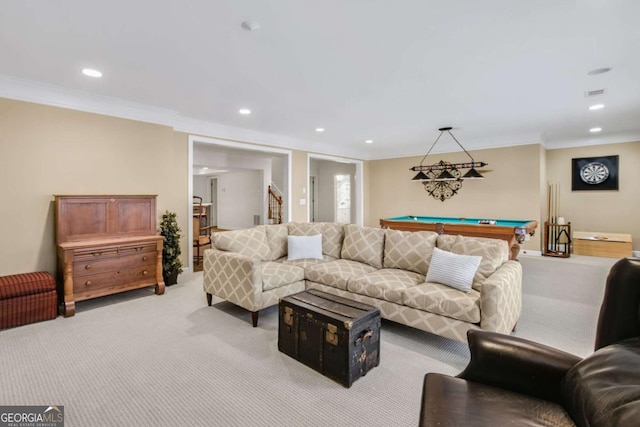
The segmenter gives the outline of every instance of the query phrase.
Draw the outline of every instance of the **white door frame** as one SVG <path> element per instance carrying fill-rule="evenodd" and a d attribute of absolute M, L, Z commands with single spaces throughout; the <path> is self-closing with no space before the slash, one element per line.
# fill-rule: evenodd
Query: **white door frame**
<path fill-rule="evenodd" d="M 292 209 L 291 192 L 292 186 L 292 151 L 290 150 L 264 146 L 260 146 L 248 143 L 230 141 L 207 137 L 196 135 L 189 135 L 188 148 L 188 217 L 191 218 L 193 214 L 193 149 L 194 143 L 204 143 L 226 147 L 269 153 L 273 153 L 284 154 L 287 158 L 287 178 L 285 199 L 287 212 L 287 218 L 291 219 Z M 193 244 L 191 243 L 193 232 L 193 221 L 189 220 L 188 225 L 187 233 L 189 243 L 188 248 L 188 267 L 189 271 L 193 271 Z M 267 204 L 266 187 L 264 191 L 263 203 Z"/>
<path fill-rule="evenodd" d="M 306 180 L 307 184 L 311 175 L 310 166 L 310 159 L 316 159 L 327 160 L 340 163 L 354 164 L 356 167 L 356 171 L 354 179 L 355 183 L 355 198 L 354 202 L 355 206 L 355 216 L 357 225 L 363 225 L 364 221 L 363 211 L 364 199 L 363 166 L 363 161 L 359 160 L 335 156 L 309 153 L 307 155 L 307 176 Z M 307 222 L 310 222 L 310 213 L 309 192 L 307 192 Z"/>

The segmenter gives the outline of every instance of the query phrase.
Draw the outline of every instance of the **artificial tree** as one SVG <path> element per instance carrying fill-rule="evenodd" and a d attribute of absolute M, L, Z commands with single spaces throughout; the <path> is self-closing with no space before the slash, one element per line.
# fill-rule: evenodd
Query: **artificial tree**
<path fill-rule="evenodd" d="M 181 250 L 180 245 L 181 229 L 179 228 L 175 213 L 167 210 L 162 216 L 161 219 L 159 232 L 164 238 L 162 260 L 163 274 L 165 285 L 169 286 L 177 283 L 177 275 L 183 272 L 182 263 L 180 259 Z"/>

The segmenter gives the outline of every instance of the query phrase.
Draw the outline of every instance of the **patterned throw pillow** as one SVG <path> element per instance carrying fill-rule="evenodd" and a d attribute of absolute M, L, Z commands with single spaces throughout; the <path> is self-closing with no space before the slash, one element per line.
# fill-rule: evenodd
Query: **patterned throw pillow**
<path fill-rule="evenodd" d="M 350 224 L 345 226 L 345 233 L 344 242 L 342 247 L 341 258 L 364 263 L 376 268 L 382 268 L 385 229 L 365 227 Z"/>
<path fill-rule="evenodd" d="M 480 256 L 482 260 L 477 271 L 474 279 L 473 288 L 480 291 L 481 284 L 486 278 L 490 276 L 505 262 L 509 259 L 509 248 L 506 240 L 487 238 L 463 236 L 458 236 L 450 251 L 457 254 Z"/>
<path fill-rule="evenodd" d="M 429 231 L 416 231 L 416 232 L 387 229 L 385 232 L 384 257 L 384 267 L 412 271 L 424 275 L 427 273 L 433 249 L 436 245 L 437 233 Z"/>
<path fill-rule="evenodd" d="M 289 222 L 288 227 L 289 235 L 300 236 L 307 236 L 319 234 L 322 234 L 322 240 L 323 254 L 336 258 L 340 258 L 342 244 L 344 237 L 344 230 L 342 224 L 324 222 L 314 223 L 305 223 Z"/>
<path fill-rule="evenodd" d="M 265 225 L 268 242 L 271 253 L 269 260 L 273 261 L 287 255 L 287 248 L 288 226 L 284 224 Z"/>
<path fill-rule="evenodd" d="M 427 282 L 439 283 L 466 292 L 471 292 L 474 277 L 482 259 L 481 256 L 460 255 L 434 248 L 429 269 L 426 278 Z"/>
<path fill-rule="evenodd" d="M 260 226 L 249 229 L 237 230 L 214 233 L 212 235 L 212 243 L 218 250 L 234 252 L 253 258 L 261 260 L 267 260 L 270 256 L 270 249 L 266 235 L 265 226 Z"/>

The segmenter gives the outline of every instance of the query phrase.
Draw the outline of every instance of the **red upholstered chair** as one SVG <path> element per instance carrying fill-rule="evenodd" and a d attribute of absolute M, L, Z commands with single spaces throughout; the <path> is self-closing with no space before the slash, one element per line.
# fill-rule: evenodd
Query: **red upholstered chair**
<path fill-rule="evenodd" d="M 55 279 L 48 272 L 36 272 L 32 273 L 19 274 L 0 277 L 0 329 L 4 329 L 55 318 L 57 314 L 57 296 Z"/>

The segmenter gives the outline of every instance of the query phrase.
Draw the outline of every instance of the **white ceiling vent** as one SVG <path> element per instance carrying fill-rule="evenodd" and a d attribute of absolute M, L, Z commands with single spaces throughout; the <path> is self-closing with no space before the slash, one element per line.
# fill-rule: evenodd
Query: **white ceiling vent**
<path fill-rule="evenodd" d="M 585 92 L 585 97 L 587 98 L 596 96 L 600 96 L 605 94 L 605 89 L 596 89 L 598 90 L 594 90 Z"/>

